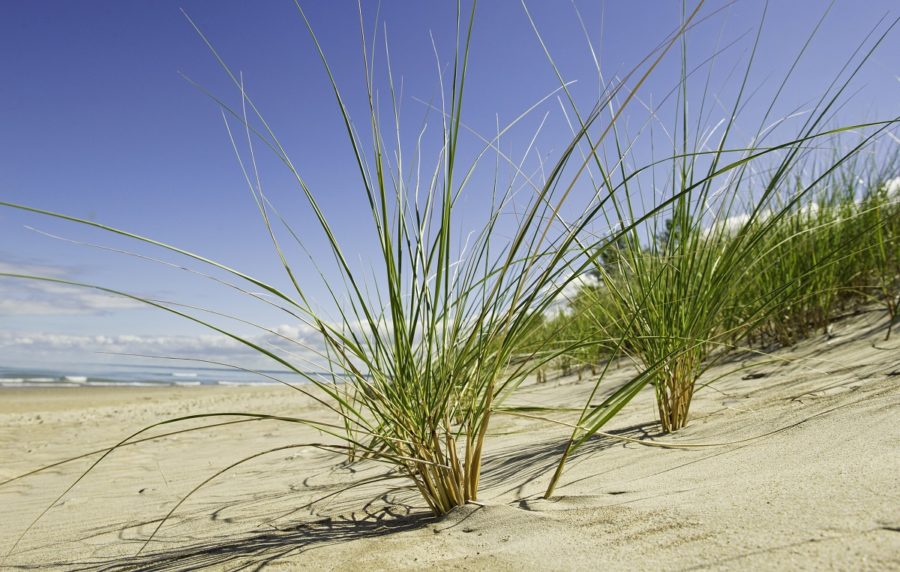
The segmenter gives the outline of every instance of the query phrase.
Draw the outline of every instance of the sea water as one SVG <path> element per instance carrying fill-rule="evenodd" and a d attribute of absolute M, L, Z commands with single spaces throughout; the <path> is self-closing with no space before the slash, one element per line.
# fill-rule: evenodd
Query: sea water
<path fill-rule="evenodd" d="M 34 368 L 0 367 L 0 389 L 10 387 L 73 387 L 121 386 L 136 387 L 169 386 L 258 385 L 286 383 L 295 384 L 308 382 L 307 378 L 294 372 L 270 370 L 262 370 L 257 373 L 222 367 L 175 367 L 167 365 L 86 364 L 68 368 Z M 307 374 L 316 379 L 328 382 L 333 378 L 327 372 Z"/>

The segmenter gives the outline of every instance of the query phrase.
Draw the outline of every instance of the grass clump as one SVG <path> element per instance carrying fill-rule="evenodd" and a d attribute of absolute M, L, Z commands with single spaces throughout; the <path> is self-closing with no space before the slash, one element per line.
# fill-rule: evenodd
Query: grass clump
<path fill-rule="evenodd" d="M 170 265 L 219 283 L 285 313 L 317 334 L 322 346 L 310 346 L 248 320 L 213 312 L 280 338 L 287 350 L 269 347 L 210 320 L 207 309 L 167 303 L 100 286 L 45 277 L 10 274 L 6 276 L 92 288 L 138 300 L 211 329 L 247 347 L 310 383 L 292 387 L 328 408 L 330 422 L 248 412 L 223 415 L 313 426 L 328 438 L 322 443 L 296 444 L 343 452 L 352 460 L 364 457 L 388 463 L 417 490 L 432 513 L 438 516 L 477 499 L 485 444 L 494 409 L 540 364 L 562 354 L 557 351 L 516 361 L 514 354 L 525 344 L 544 347 L 537 325 L 560 294 L 585 268 L 577 238 L 602 209 L 593 195 L 573 206 L 587 161 L 578 161 L 576 150 L 592 128 L 599 129 L 588 144 L 602 141 L 619 115 L 600 125 L 601 111 L 615 98 L 623 99 L 623 108 L 680 35 L 680 28 L 617 85 L 605 92 L 552 164 L 544 161 L 546 175 L 536 182 L 528 177 L 530 195 L 513 198 L 522 168 L 499 151 L 498 140 L 531 110 L 527 110 L 467 159 L 461 150 L 464 99 L 475 15 L 475 2 L 468 11 L 457 3 L 456 46 L 451 65 L 441 78 L 436 161 L 427 166 L 420 155 L 426 130 L 420 131 L 415 156 L 408 162 L 401 147 L 400 104 L 385 38 L 382 80 L 375 77 L 375 52 L 370 52 L 360 7 L 360 38 L 364 58 L 368 135 L 361 136 L 305 13 L 296 5 L 323 62 L 349 143 L 378 251 L 370 271 L 356 270 L 316 196 L 245 89 L 241 76 L 233 72 L 198 29 L 240 96 L 236 106 L 217 98 L 241 168 L 289 286 L 284 289 L 189 251 L 107 225 L 21 205 L 1 203 L 6 206 L 90 226 L 175 254 L 188 262 Z M 315 272 L 300 272 L 289 252 L 306 249 L 301 236 L 262 190 L 255 149 L 263 144 L 288 168 L 324 239 L 328 254 L 311 260 Z M 517 176 L 505 187 L 495 177 L 483 225 L 472 230 L 461 226 L 460 199 L 467 194 L 483 157 L 493 151 L 516 169 Z M 312 303 L 303 275 L 320 275 L 336 314 L 329 315 Z M 156 426 L 207 417 L 200 415 L 167 420 L 136 433 L 103 454 L 91 468 L 119 447 L 128 445 Z M 243 463 L 286 448 L 279 447 L 244 458 L 203 481 L 188 496 L 223 473 Z M 315 353 L 314 363 L 295 359 L 295 349 Z M 326 380 L 308 372 L 324 368 L 332 374 Z M 388 98 L 377 98 L 379 84 Z M 393 125 L 381 122 L 382 114 L 391 118 Z M 332 268 L 321 268 L 327 258 Z"/>
<path fill-rule="evenodd" d="M 847 254 L 847 237 L 814 243 L 819 255 L 809 260 L 800 245 L 811 225 L 822 226 L 824 222 L 798 217 L 798 213 L 818 214 L 808 206 L 865 150 L 896 122 L 889 121 L 835 128 L 829 126 L 833 111 L 845 95 L 852 79 L 885 36 L 876 37 L 853 54 L 827 91 L 817 99 L 791 134 L 783 135 L 790 123 L 772 114 L 809 40 L 777 88 L 748 143 L 736 140 L 749 89 L 750 74 L 759 39 L 758 34 L 735 96 L 723 109 L 723 119 L 714 125 L 703 125 L 711 102 L 708 76 L 699 80 L 704 87 L 699 103 L 688 105 L 692 75 L 699 69 L 688 66 L 686 37 L 682 37 L 681 79 L 675 91 L 674 122 L 666 127 L 659 118 L 667 114 L 651 108 L 649 121 L 660 125 L 669 142 L 670 155 L 642 164 L 633 156 L 634 141 L 617 130 L 614 145 L 604 154 L 593 150 L 597 189 L 620 188 L 624 191 L 613 195 L 615 217 L 608 220 L 608 228 L 628 228 L 627 232 L 607 239 L 616 248 L 602 253 L 586 249 L 599 285 L 583 289 L 574 308 L 594 320 L 593 335 L 578 338 L 586 345 L 612 348 L 607 364 L 624 355 L 636 365 L 637 374 L 600 403 L 593 404 L 606 370 L 602 371 L 577 422 L 545 496 L 552 496 L 568 458 L 649 383 L 654 389 L 660 426 L 664 432 L 678 431 L 688 423 L 692 398 L 701 374 L 765 323 L 778 323 L 777 314 L 803 296 L 800 291 L 828 292 L 818 299 L 824 314 L 829 316 L 838 294 L 828 285 L 848 281 L 853 275 L 834 262 Z M 666 205 L 665 214 L 636 225 L 646 211 L 649 194 L 651 209 Z M 843 133 L 864 132 L 851 145 L 844 145 Z M 780 262 L 794 266 L 791 273 L 778 272 Z M 838 149 L 823 159 L 822 149 Z M 780 249 L 791 251 L 791 257 L 782 257 Z M 780 132 L 780 142 L 769 141 Z"/>
<path fill-rule="evenodd" d="M 885 342 L 890 339 L 894 327 L 900 317 L 900 239 L 900 177 L 882 178 L 875 186 L 870 186 L 862 202 L 861 211 L 873 220 L 868 226 L 873 230 L 866 235 L 870 240 L 868 260 L 870 270 L 867 274 L 868 279 L 863 286 L 868 299 L 881 303 L 887 312 L 889 321 L 885 336 Z"/>
<path fill-rule="evenodd" d="M 898 207 L 887 193 L 889 174 L 897 171 L 894 154 L 871 154 L 864 164 L 858 156 L 846 162 L 803 201 L 793 205 L 768 234 L 762 247 L 769 255 L 746 282 L 735 303 L 734 314 L 737 323 L 744 321 L 744 314 L 751 301 L 774 289 L 791 286 L 767 318 L 751 325 L 746 341 L 763 349 L 772 345 L 787 346 L 818 333 L 830 336 L 831 324 L 843 315 L 874 303 L 884 305 L 889 317 L 887 336 L 896 317 L 895 303 L 898 290 L 898 269 L 896 258 Z"/>

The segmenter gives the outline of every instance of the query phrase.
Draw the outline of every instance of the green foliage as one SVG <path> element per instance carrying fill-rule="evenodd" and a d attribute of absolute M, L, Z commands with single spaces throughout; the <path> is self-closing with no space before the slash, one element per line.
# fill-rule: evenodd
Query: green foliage
<path fill-rule="evenodd" d="M 515 166 L 496 144 L 530 109 L 506 126 L 467 163 L 459 150 L 475 5 L 467 17 L 457 4 L 457 41 L 446 88 L 442 83 L 436 144 L 438 155 L 429 178 L 409 175 L 421 172 L 421 137 L 411 164 L 403 154 L 399 106 L 387 43 L 384 49 L 385 99 L 376 97 L 375 60 L 361 22 L 361 44 L 365 62 L 366 122 L 355 124 L 311 25 L 298 3 L 297 9 L 312 38 L 329 79 L 359 177 L 360 202 L 367 205 L 379 256 L 371 261 L 374 271 L 361 272 L 349 262 L 345 249 L 313 190 L 249 95 L 240 76 L 232 71 L 201 32 L 197 29 L 237 91 L 241 105 L 229 105 L 216 96 L 248 187 L 291 288 L 283 289 L 199 255 L 118 228 L 9 202 L 2 205 L 101 229 L 186 259 L 179 267 L 232 288 L 284 312 L 320 335 L 321 349 L 284 337 L 284 342 L 298 345 L 284 351 L 258 344 L 251 337 L 211 323 L 206 310 L 155 301 L 105 287 L 38 276 L 3 274 L 7 276 L 93 288 L 134 299 L 207 327 L 251 349 L 310 383 L 292 388 L 316 400 L 330 412 L 334 423 L 282 416 L 278 421 L 312 426 L 328 437 L 328 443 L 307 445 L 345 453 L 351 460 L 366 456 L 391 465 L 416 488 L 434 514 L 440 515 L 477 498 L 485 443 L 493 412 L 518 384 L 548 360 L 572 361 L 563 351 L 568 343 L 548 342 L 544 316 L 570 283 L 588 267 L 576 242 L 603 207 L 590 196 L 580 210 L 572 206 L 574 188 L 586 169 L 576 153 L 602 112 L 615 99 L 627 104 L 635 95 L 620 86 L 604 94 L 556 158 L 526 200 L 512 205 L 513 181 L 505 188 L 496 182 L 482 227 L 462 227 L 459 198 L 467 192 L 479 161 L 492 150 Z M 262 191 L 255 155 L 259 143 L 270 149 L 289 171 L 316 222 L 302 234 L 319 231 L 326 248 L 312 260 L 338 314 L 331 317 L 311 302 L 307 283 L 316 273 L 299 272 L 284 244 L 305 252 L 301 237 Z M 642 84 L 672 44 L 677 34 L 628 75 Z M 330 380 L 313 375 L 292 350 L 309 350 L 332 375 Z M 248 318 L 237 321 L 276 334 Z M 329 260 L 333 267 L 327 280 L 321 266 Z M 528 360 L 517 357 L 520 348 L 531 348 Z M 227 469 L 279 449 L 255 454 Z M 603 140 L 610 128 L 603 125 L 596 140 Z M 224 280 L 207 274 L 211 269 L 229 277 Z M 246 141 L 243 153 L 237 144 L 242 131 Z M 358 130 L 362 124 L 369 132 L 365 139 Z M 557 224 L 565 207 L 566 224 Z M 388 116 L 394 123 L 386 126 L 380 117 Z M 138 433 L 119 443 L 127 446 Z M 162 525 L 184 499 L 157 525 Z M 251 412 L 227 415 L 261 416 Z M 235 120 L 241 131 L 231 131 Z M 500 224 L 504 217 L 515 225 Z"/>
<path fill-rule="evenodd" d="M 828 130 L 825 125 L 856 71 L 835 80 L 792 135 L 776 145 L 766 144 L 769 116 L 797 63 L 780 84 L 749 146 L 733 143 L 757 44 L 744 71 L 740 88 L 717 127 L 722 133 L 709 149 L 710 138 L 699 120 L 708 102 L 706 90 L 698 104 L 700 112 L 690 115 L 686 43 L 682 37 L 682 70 L 675 124 L 663 129 L 671 136 L 671 155 L 641 167 L 631 167 L 633 142 L 616 132 L 613 150 L 588 150 L 598 175 L 594 178 L 596 195 L 608 194 L 616 215 L 609 226 L 628 229 L 613 266 L 588 249 L 600 287 L 583 292 L 585 315 L 594 321 L 593 333 L 581 339 L 583 346 L 610 347 L 610 360 L 625 354 L 637 365 L 637 375 L 596 406 L 593 401 L 605 372 L 603 368 L 575 426 L 566 449 L 545 494 L 551 496 L 571 453 L 583 444 L 649 383 L 655 390 L 661 429 L 674 432 L 688 423 L 691 401 L 699 376 L 719 358 L 763 327 L 781 324 L 779 314 L 790 313 L 792 323 L 810 321 L 814 326 L 825 324 L 843 298 L 838 284 L 857 284 L 863 274 L 837 262 L 868 250 L 858 243 L 861 228 L 840 227 L 835 221 L 851 218 L 856 209 L 847 208 L 848 189 L 833 186 L 840 174 L 853 172 L 854 159 L 895 122 L 887 121 Z M 664 164 L 670 173 L 662 183 L 653 178 L 653 208 L 667 207 L 662 228 L 642 218 L 640 174 L 647 171 L 654 175 Z M 878 46 L 883 36 L 859 51 L 856 72 Z M 843 147 L 840 134 L 854 129 L 865 133 L 853 145 Z M 842 150 L 812 166 L 810 157 L 820 159 L 822 146 Z M 819 227 L 830 229 L 828 236 L 809 236 Z M 575 118 L 579 116 L 575 102 L 569 99 Z M 821 188 L 831 188 L 833 195 L 823 196 Z"/>

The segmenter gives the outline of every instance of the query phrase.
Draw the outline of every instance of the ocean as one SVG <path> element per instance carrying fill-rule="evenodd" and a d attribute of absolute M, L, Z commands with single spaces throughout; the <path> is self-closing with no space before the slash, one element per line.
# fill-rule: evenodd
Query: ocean
<path fill-rule="evenodd" d="M 70 368 L 21 368 L 0 366 L 0 389 L 12 387 L 100 387 L 107 386 L 150 387 L 155 386 L 270 385 L 279 383 L 267 377 L 229 368 L 205 367 L 174 367 L 167 365 L 88 364 Z M 307 379 L 296 373 L 283 371 L 263 370 L 262 373 L 291 384 L 308 383 Z M 326 382 L 331 379 L 327 373 L 311 373 Z"/>

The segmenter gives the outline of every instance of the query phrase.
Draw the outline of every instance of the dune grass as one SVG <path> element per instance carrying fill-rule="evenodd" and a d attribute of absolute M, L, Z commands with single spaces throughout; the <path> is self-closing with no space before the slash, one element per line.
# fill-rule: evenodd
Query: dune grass
<path fill-rule="evenodd" d="M 868 249 L 850 236 L 861 237 L 860 228 L 830 224 L 820 213 L 852 219 L 850 212 L 840 212 L 848 192 L 833 187 L 840 174 L 852 171 L 854 158 L 871 146 L 895 121 L 829 129 L 829 121 L 856 73 L 877 48 L 896 21 L 852 54 L 827 91 L 822 94 L 793 134 L 774 144 L 769 142 L 774 127 L 787 122 L 770 116 L 815 31 L 776 90 L 749 143 L 737 142 L 734 132 L 742 115 L 759 34 L 743 74 L 738 91 L 719 124 L 705 127 L 701 121 L 709 94 L 705 87 L 697 111 L 690 110 L 687 40 L 682 36 L 682 64 L 674 124 L 662 130 L 669 135 L 671 154 L 659 162 L 669 171 L 661 183 L 653 177 L 656 201 L 671 201 L 666 215 L 639 226 L 632 223 L 642 214 L 640 169 L 627 170 L 633 141 L 617 136 L 613 156 L 619 177 L 601 167 L 611 162 L 592 149 L 598 173 L 597 188 L 621 186 L 625 192 L 613 194 L 617 219 L 609 221 L 609 228 L 627 227 L 630 231 L 607 239 L 616 249 L 590 254 L 599 285 L 583 289 L 572 308 L 578 315 L 565 318 L 572 338 L 587 346 L 611 348 L 608 359 L 580 415 L 545 496 L 552 496 L 570 454 L 583 444 L 649 383 L 654 388 L 660 425 L 664 432 L 674 432 L 686 426 L 697 381 L 704 371 L 764 324 L 780 324 L 779 315 L 801 301 L 814 302 L 823 315 L 814 324 L 826 321 L 841 293 L 836 286 L 853 280 L 855 274 L 840 262 Z M 637 375 L 599 404 L 593 404 L 608 365 L 624 354 L 636 365 Z M 864 133 L 848 146 L 840 137 L 850 131 Z M 832 207 L 816 209 L 816 201 L 825 197 L 829 188 Z M 828 241 L 817 235 L 804 242 L 814 228 L 828 229 Z M 584 320 L 594 321 L 593 334 L 584 335 Z M 790 273 L 779 267 L 784 264 L 792 266 Z M 805 318 L 811 317 L 809 308 L 802 309 Z M 807 244 L 817 252 L 811 258 Z"/>
<path fill-rule="evenodd" d="M 897 267 L 893 259 L 897 237 L 891 229 L 896 228 L 897 208 L 887 197 L 876 166 L 868 164 L 874 174 L 868 181 L 862 180 L 859 162 L 853 161 L 832 176 L 806 201 L 793 207 L 766 237 L 767 249 L 772 255 L 744 285 L 733 314 L 740 318 L 747 300 L 757 299 L 780 284 L 792 284 L 790 291 L 767 318 L 751 327 L 747 341 L 762 348 L 772 345 L 787 346 L 818 333 L 829 335 L 831 323 L 842 314 L 853 311 L 861 305 L 875 303 L 885 304 L 891 323 L 895 317 L 891 307 L 897 291 Z"/>
<path fill-rule="evenodd" d="M 900 306 L 900 178 L 881 178 L 876 187 L 871 185 L 862 201 L 861 210 L 872 221 L 865 227 L 872 230 L 866 235 L 870 241 L 865 251 L 870 256 L 862 260 L 869 265 L 863 272 L 863 282 L 860 287 L 865 298 L 881 303 L 887 312 L 889 321 L 884 340 L 889 341 L 899 317 L 898 310 Z"/>
<path fill-rule="evenodd" d="M 502 403 L 525 379 L 551 365 L 590 364 L 596 380 L 545 494 L 553 494 L 569 457 L 649 384 L 654 388 L 662 430 L 675 432 L 687 424 L 696 381 L 721 352 L 755 336 L 786 342 L 826 324 L 848 290 L 883 301 L 894 320 L 897 312 L 897 208 L 882 180 L 858 203 L 855 192 L 834 186 L 856 156 L 894 123 L 885 121 L 836 128 L 827 126 L 853 77 L 881 41 L 878 36 L 853 58 L 792 135 L 769 143 L 773 109 L 792 72 L 783 79 L 749 144 L 736 142 L 736 126 L 746 99 L 753 55 L 722 123 L 711 127 L 701 123 L 712 96 L 704 90 L 697 115 L 690 113 L 688 84 L 701 68 L 689 69 L 685 38 L 703 3 L 684 13 L 682 24 L 629 73 L 605 85 L 588 110 L 577 105 L 553 58 L 548 58 L 561 83 L 558 89 L 520 114 L 472 155 L 461 151 L 465 126 L 463 113 L 475 15 L 475 2 L 468 11 L 457 3 L 456 44 L 447 74 L 439 72 L 438 129 L 420 130 L 413 158 L 404 157 L 399 105 L 386 37 L 380 47 L 367 35 L 360 7 L 360 36 L 367 107 L 364 123 L 355 123 L 310 22 L 298 3 L 296 8 L 320 55 L 347 138 L 378 254 L 370 269 L 359 271 L 317 197 L 236 74 L 197 29 L 232 83 L 239 103 L 232 106 L 217 98 L 241 170 L 290 287 L 282 288 L 192 252 L 114 227 L 23 205 L 0 204 L 102 230 L 184 259 L 178 267 L 277 309 L 317 334 L 320 345 L 310 346 L 245 318 L 156 300 L 110 288 L 47 277 L 5 273 L 0 275 L 96 289 L 139 301 L 208 328 L 239 343 L 309 382 L 290 387 L 320 403 L 329 413 L 328 422 L 243 411 L 175 418 L 149 426 L 107 449 L 59 498 L 116 449 L 145 441 L 153 428 L 217 416 L 210 428 L 248 419 L 300 424 L 320 430 L 324 441 L 271 448 L 237 461 L 204 479 L 159 522 L 154 534 L 190 495 L 232 468 L 286 448 L 312 447 L 387 463 L 412 486 L 435 516 L 477 500 L 489 428 Z M 677 110 L 666 155 L 637 168 L 622 117 L 646 79 L 681 39 L 681 82 L 670 94 Z M 526 176 L 521 167 L 533 147 L 517 162 L 501 153 L 498 142 L 531 111 L 558 94 L 573 134 L 540 179 Z M 275 155 L 289 171 L 328 251 L 301 269 L 289 252 L 305 250 L 304 237 L 263 192 L 255 154 L 260 146 Z M 460 206 L 486 156 L 514 167 L 517 176 L 504 185 L 495 177 L 486 214 L 477 228 L 462 226 Z M 598 405 L 593 403 L 610 364 L 624 355 L 639 365 L 636 376 Z M 802 178 L 815 149 L 852 130 L 864 135 Z M 210 314 L 248 325 L 298 347 L 281 351 L 211 320 Z M 329 313 L 311 302 L 309 279 L 318 275 L 328 294 Z M 563 317 L 552 317 L 562 295 L 590 275 Z M 867 266 L 849 271 L 839 263 L 864 253 Z M 422 156 L 424 137 L 440 150 L 430 164 Z M 328 380 L 307 372 L 323 367 L 332 374 Z M 315 357 L 296 359 L 294 349 Z M 588 200 L 577 191 L 587 184 Z"/>
<path fill-rule="evenodd" d="M 436 516 L 477 499 L 485 442 L 494 409 L 542 362 L 561 354 L 533 355 L 525 361 L 513 359 L 526 340 L 534 341 L 535 327 L 560 294 L 587 267 L 578 238 L 604 207 L 593 195 L 573 207 L 589 159 L 578 159 L 579 143 L 596 146 L 609 134 L 621 111 L 600 123 L 602 112 L 615 98 L 625 108 L 700 8 L 619 82 L 604 92 L 552 164 L 545 164 L 544 178 L 528 179 L 530 194 L 513 199 L 522 168 L 499 151 L 498 140 L 532 110 L 526 110 L 467 159 L 459 151 L 475 6 L 466 13 L 458 3 L 454 57 L 446 75 L 441 73 L 437 158 L 428 166 L 421 157 L 423 130 L 411 162 L 403 156 L 398 95 L 391 70 L 389 45 L 370 51 L 360 6 L 360 43 L 365 64 L 368 137 L 360 135 L 303 8 L 296 6 L 321 58 L 347 136 L 380 256 L 366 272 L 356 269 L 312 189 L 250 97 L 239 74 L 232 71 L 198 27 L 197 31 L 234 85 L 240 104 L 230 105 L 216 97 L 244 177 L 291 288 L 281 288 L 200 255 L 126 230 L 58 213 L 5 202 L 6 206 L 99 229 L 185 259 L 177 264 L 139 253 L 130 254 L 191 272 L 278 309 L 318 334 L 321 345 L 312 347 L 245 318 L 202 308 L 160 301 L 102 286 L 47 277 L 7 273 L 3 276 L 95 289 L 139 301 L 206 327 L 241 344 L 309 382 L 291 388 L 316 400 L 330 412 L 332 422 L 252 412 L 235 412 L 174 418 L 147 427 L 107 449 L 59 498 L 63 496 L 114 450 L 147 439 L 147 433 L 159 426 L 212 417 L 266 420 L 312 426 L 324 436 L 323 442 L 293 444 L 344 453 L 352 460 L 366 457 L 392 465 L 417 491 Z M 305 250 L 302 237 L 262 190 L 255 152 L 263 145 L 287 167 L 315 220 L 329 252 L 312 260 L 314 272 L 299 272 L 287 248 Z M 503 188 L 495 178 L 489 209 L 481 228 L 462 228 L 458 201 L 467 192 L 481 159 L 493 151 L 517 169 L 517 176 Z M 209 316 L 237 320 L 316 356 L 305 361 L 212 321 Z M 187 498 L 222 474 L 246 462 L 285 450 L 282 446 L 243 458 L 203 480 L 162 518 L 147 543 Z M 311 304 L 306 281 L 318 271 L 336 317 Z M 384 78 L 375 79 L 375 53 L 383 54 Z M 306 372 L 324 367 L 332 373 L 330 381 Z M 387 104 L 376 96 L 378 81 L 388 92 Z M 385 114 L 393 124 L 382 123 Z"/>
<path fill-rule="evenodd" d="M 614 247 L 596 256 L 593 274 L 599 282 L 582 288 L 569 302 L 568 310 L 541 326 L 568 343 L 570 358 L 603 373 L 624 354 L 636 365 L 637 376 L 599 405 L 585 406 L 566 451 L 546 494 L 552 495 L 568 456 L 607 423 L 645 385 L 654 385 L 662 431 L 675 431 L 687 422 L 691 397 L 702 373 L 736 350 L 752 348 L 756 354 L 789 345 L 819 332 L 830 336 L 830 323 L 845 313 L 881 305 L 889 315 L 884 340 L 889 340 L 897 318 L 897 304 L 900 299 L 900 266 L 898 260 L 900 201 L 891 193 L 897 164 L 894 150 L 879 156 L 874 134 L 824 166 L 825 172 L 800 185 L 798 177 L 785 177 L 787 205 L 783 193 L 772 199 L 775 208 L 757 203 L 758 216 L 743 214 L 722 218 L 710 225 L 680 213 L 663 227 L 667 232 L 652 234 L 648 244 L 642 244 L 635 235 L 618 238 Z M 870 151 L 865 170 L 860 169 L 862 151 Z M 593 401 L 604 375 L 600 374 L 589 402 Z"/>

